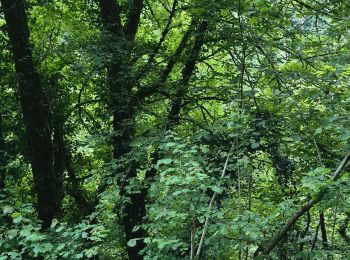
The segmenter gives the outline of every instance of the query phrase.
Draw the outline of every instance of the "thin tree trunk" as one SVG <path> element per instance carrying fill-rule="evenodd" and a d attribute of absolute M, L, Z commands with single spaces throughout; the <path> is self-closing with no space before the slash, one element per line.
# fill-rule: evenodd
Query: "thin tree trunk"
<path fill-rule="evenodd" d="M 328 247 L 328 243 L 326 227 L 324 214 L 325 213 L 321 212 L 319 218 L 320 216 L 320 223 L 319 221 L 320 225 L 322 241 L 324 249 L 327 249 Z"/>
<path fill-rule="evenodd" d="M 49 105 L 32 58 L 32 52 L 29 40 L 29 32 L 25 10 L 25 4 L 24 0 L 0 0 L 4 11 L 8 34 L 12 47 L 16 71 L 18 75 L 19 91 L 20 101 L 22 108 L 27 141 L 30 152 L 30 159 L 34 180 L 37 197 L 37 207 L 39 219 L 43 221 L 43 227 L 44 229 L 50 226 L 52 219 L 59 213 L 61 203 L 58 190 L 57 179 L 54 172 L 53 158 L 54 148 L 51 140 L 50 111 Z"/>
<path fill-rule="evenodd" d="M 311 216 L 310 212 L 307 212 L 307 221 L 306 226 L 303 232 L 301 233 L 300 238 L 303 239 L 304 239 L 308 232 L 310 227 L 311 220 Z M 300 252 L 302 252 L 304 248 L 304 242 L 301 242 L 299 249 Z"/>
<path fill-rule="evenodd" d="M 5 182 L 6 172 L 4 168 L 5 166 L 6 161 L 5 156 L 5 143 L 3 131 L 3 125 L 2 120 L 3 122 L 1 111 L 0 114 L 0 193 L 5 187 Z"/>
<path fill-rule="evenodd" d="M 172 102 L 170 112 L 169 110 L 168 116 L 167 129 L 170 129 L 173 125 L 178 123 L 180 118 L 180 111 L 183 105 L 184 98 L 188 91 L 188 85 L 191 77 L 194 71 L 197 60 L 198 60 L 201 49 L 204 43 L 205 32 L 207 29 L 208 25 L 207 21 L 203 20 L 199 25 L 196 32 L 197 36 L 196 37 L 192 48 L 188 58 L 182 71 L 182 79 L 177 90 L 174 98 Z"/>

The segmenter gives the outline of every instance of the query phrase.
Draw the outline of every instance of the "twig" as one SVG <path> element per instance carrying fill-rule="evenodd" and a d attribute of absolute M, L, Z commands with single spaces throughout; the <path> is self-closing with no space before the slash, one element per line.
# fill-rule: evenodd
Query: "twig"
<path fill-rule="evenodd" d="M 318 159 L 321 167 L 322 166 L 323 168 L 323 162 L 320 150 L 317 142 L 314 136 L 313 140 L 317 153 Z"/>
<path fill-rule="evenodd" d="M 195 235 L 195 228 L 194 226 L 191 230 L 191 249 L 190 256 L 190 260 L 193 260 L 194 255 L 195 251 L 195 243 L 194 239 Z"/>
<path fill-rule="evenodd" d="M 206 218 L 202 233 L 200 241 L 197 249 L 196 256 L 197 257 L 199 257 L 203 246 L 204 240 L 209 223 L 210 216 L 208 215 Z M 229 159 L 229 154 L 226 159 L 222 173 L 220 177 L 220 181 L 221 180 L 224 178 L 226 171 Z M 214 192 L 211 198 L 208 208 L 211 209 L 217 194 L 218 193 L 214 191 Z"/>

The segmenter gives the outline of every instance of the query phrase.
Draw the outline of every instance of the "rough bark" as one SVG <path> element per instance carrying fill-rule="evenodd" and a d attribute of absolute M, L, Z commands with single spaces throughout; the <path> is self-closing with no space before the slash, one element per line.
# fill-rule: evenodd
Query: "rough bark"
<path fill-rule="evenodd" d="M 0 0 L 4 11 L 7 29 L 12 48 L 16 71 L 18 76 L 20 103 L 22 108 L 28 146 L 30 150 L 30 158 L 37 197 L 37 208 L 39 217 L 43 222 L 43 228 L 49 227 L 52 219 L 57 215 L 60 209 L 60 197 L 58 194 L 55 172 L 54 174 L 53 158 L 54 148 L 51 140 L 50 111 L 49 105 L 32 58 L 32 52 L 29 40 L 29 32 L 25 10 L 24 0 Z"/>

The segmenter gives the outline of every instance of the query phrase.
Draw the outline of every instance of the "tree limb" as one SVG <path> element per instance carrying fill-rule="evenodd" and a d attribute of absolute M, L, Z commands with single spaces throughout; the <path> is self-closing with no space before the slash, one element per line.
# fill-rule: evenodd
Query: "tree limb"
<path fill-rule="evenodd" d="M 134 40 L 136 34 L 139 26 L 140 20 L 141 15 L 143 7 L 143 0 L 133 0 L 131 4 L 131 6 L 128 13 L 127 21 L 125 25 L 124 32 L 125 36 L 129 38 L 129 40 Z"/>
<path fill-rule="evenodd" d="M 262 247 L 257 250 L 256 255 L 268 255 L 279 243 L 284 236 L 289 230 L 297 221 L 297 220 L 312 208 L 316 204 L 322 200 L 324 196 L 327 192 L 327 187 L 324 187 L 316 196 L 316 197 L 308 201 L 303 207 L 298 210 L 289 218 L 287 222 L 277 233 L 273 238 L 267 245 Z M 349 166 L 350 158 L 350 152 L 348 152 L 344 158 L 341 163 L 335 171 L 332 178 L 334 181 L 338 180 L 341 176 L 344 170 Z"/>

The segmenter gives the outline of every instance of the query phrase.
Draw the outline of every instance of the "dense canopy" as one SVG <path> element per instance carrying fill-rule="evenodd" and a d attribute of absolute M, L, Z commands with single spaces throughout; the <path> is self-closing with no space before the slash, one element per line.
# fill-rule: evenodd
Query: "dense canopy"
<path fill-rule="evenodd" d="M 302 259 L 350 259 L 350 176 L 350 83 L 350 17 L 350 3 L 346 1 L 317 0 L 104 0 L 0 0 L 0 259 Z"/>

